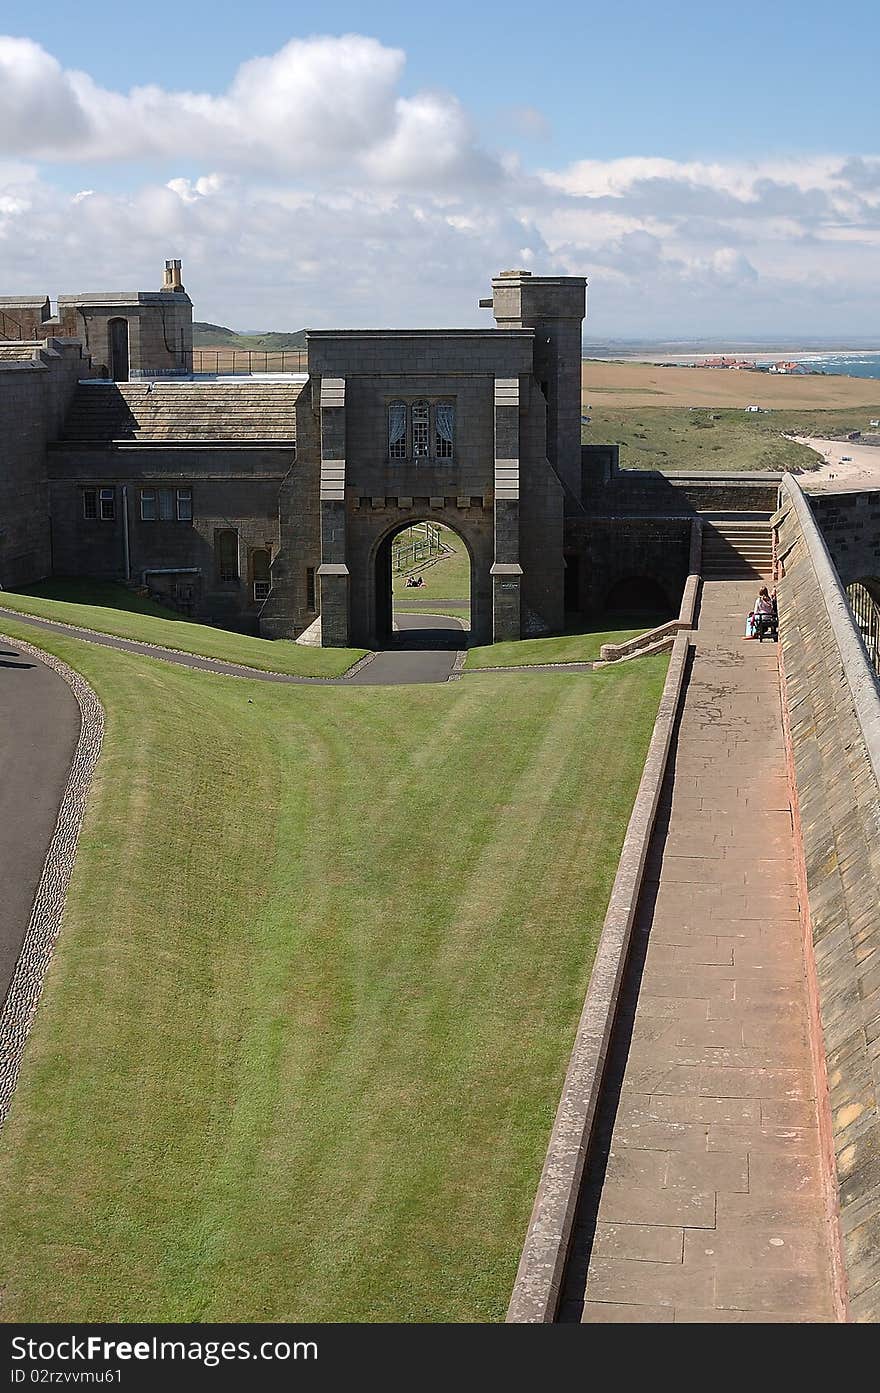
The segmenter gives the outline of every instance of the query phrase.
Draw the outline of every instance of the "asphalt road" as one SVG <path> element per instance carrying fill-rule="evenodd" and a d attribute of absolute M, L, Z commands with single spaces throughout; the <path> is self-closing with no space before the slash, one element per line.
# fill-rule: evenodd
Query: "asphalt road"
<path fill-rule="evenodd" d="M 0 642 L 0 858 L 0 1004 L 5 998 L 27 926 L 80 731 L 79 707 L 67 684 L 48 666 L 17 649 L 13 643 Z"/>
<path fill-rule="evenodd" d="M 394 618 L 398 629 L 388 648 L 379 652 L 372 661 L 346 680 L 346 685 L 397 685 L 445 682 L 449 678 L 458 652 L 466 647 L 467 635 L 459 621 L 450 617 L 425 614 L 396 614 Z"/>

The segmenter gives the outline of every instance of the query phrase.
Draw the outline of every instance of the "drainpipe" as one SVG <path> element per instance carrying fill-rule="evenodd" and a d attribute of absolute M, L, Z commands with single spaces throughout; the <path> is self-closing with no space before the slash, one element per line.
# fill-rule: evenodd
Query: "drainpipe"
<path fill-rule="evenodd" d="M 128 507 L 128 489 L 126 485 L 122 486 L 123 533 L 124 565 L 126 582 L 130 581 L 131 577 L 130 556 L 129 524 Z"/>

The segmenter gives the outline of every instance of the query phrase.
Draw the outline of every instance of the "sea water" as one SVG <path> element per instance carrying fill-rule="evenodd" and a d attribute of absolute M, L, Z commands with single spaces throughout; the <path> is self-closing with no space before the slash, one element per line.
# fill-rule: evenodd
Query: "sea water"
<path fill-rule="evenodd" d="M 798 355 L 791 360 L 801 363 L 811 371 L 832 374 L 841 374 L 865 378 L 880 378 L 880 350 L 867 351 L 863 350 L 835 353 L 827 353 L 811 352 Z"/>

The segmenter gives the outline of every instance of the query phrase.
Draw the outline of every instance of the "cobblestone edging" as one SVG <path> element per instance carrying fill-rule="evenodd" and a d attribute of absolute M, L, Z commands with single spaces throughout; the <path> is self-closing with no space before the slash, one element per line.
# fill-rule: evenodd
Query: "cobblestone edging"
<path fill-rule="evenodd" d="M 0 1016 L 0 1127 L 5 1121 L 20 1071 L 26 1040 L 31 1029 L 62 920 L 86 802 L 103 741 L 104 711 L 94 691 L 81 675 L 54 656 L 25 641 L 0 635 L 0 639 L 31 655 L 57 672 L 72 690 L 81 711 L 81 729 L 23 944 Z"/>
<path fill-rule="evenodd" d="M 576 1208 L 590 1143 L 645 866 L 676 721 L 685 684 L 689 645 L 687 633 L 677 635 L 639 787 L 628 825 L 581 1016 L 552 1132 L 506 1319 L 510 1323 L 549 1323 L 555 1320 Z"/>

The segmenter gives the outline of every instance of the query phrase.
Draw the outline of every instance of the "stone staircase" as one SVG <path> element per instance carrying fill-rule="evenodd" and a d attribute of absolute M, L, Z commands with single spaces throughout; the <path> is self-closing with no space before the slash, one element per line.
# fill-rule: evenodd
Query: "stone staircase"
<path fill-rule="evenodd" d="M 741 580 L 753 578 L 772 579 L 772 531 L 768 515 L 753 515 L 708 516 L 703 519 L 701 574 L 704 580 Z"/>
<path fill-rule="evenodd" d="M 107 382 L 79 382 L 65 422 L 62 440 L 67 443 L 104 444 L 120 441 L 153 444 L 194 441 L 259 442 L 294 442 L 296 437 L 295 405 L 304 384 L 287 380 L 269 382 L 246 379 L 239 382 L 160 381 L 119 383 Z"/>

